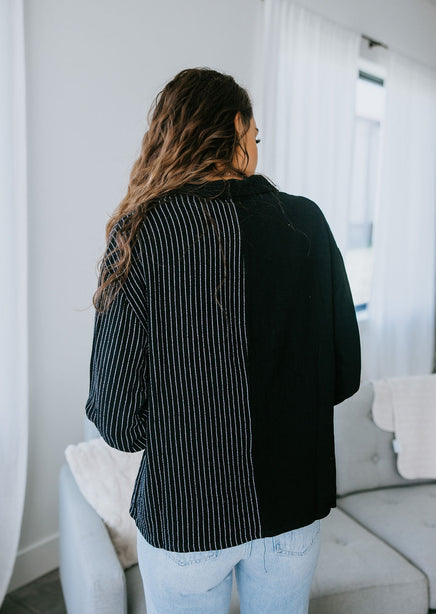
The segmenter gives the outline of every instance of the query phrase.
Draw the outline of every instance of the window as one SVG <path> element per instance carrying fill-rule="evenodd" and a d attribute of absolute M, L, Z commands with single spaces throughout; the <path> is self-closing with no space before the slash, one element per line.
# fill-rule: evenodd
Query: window
<path fill-rule="evenodd" d="M 353 156 L 347 247 L 345 255 L 345 263 L 357 312 L 367 310 L 370 299 L 371 284 L 373 267 L 373 252 L 372 243 L 374 219 L 378 200 L 381 136 L 384 114 L 385 92 L 382 68 L 361 58 L 356 88 L 355 134 Z"/>

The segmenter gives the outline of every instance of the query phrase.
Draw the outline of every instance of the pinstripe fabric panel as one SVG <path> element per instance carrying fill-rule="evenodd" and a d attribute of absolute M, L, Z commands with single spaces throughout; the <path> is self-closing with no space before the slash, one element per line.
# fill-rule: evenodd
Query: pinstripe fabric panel
<path fill-rule="evenodd" d="M 245 269 L 242 257 L 240 229 L 234 201 L 215 199 L 205 204 L 216 224 L 226 261 L 227 278 L 216 294 L 225 314 L 215 300 L 215 291 L 225 274 L 217 237 L 202 210 L 202 201 L 195 195 L 178 195 L 166 198 L 155 208 L 150 210 L 140 229 L 128 280 L 107 313 L 96 318 L 91 364 L 91 386 L 86 411 L 110 446 L 127 451 L 145 450 L 132 498 L 130 512 L 147 541 L 156 547 L 181 552 L 227 548 L 262 536 L 252 457 L 252 433 L 246 361 L 248 352 L 245 315 Z"/>
<path fill-rule="evenodd" d="M 139 323 L 123 293 L 121 291 L 116 297 L 109 311 L 102 315 L 96 313 L 94 328 L 93 347 L 91 357 L 90 382 L 90 392 L 86 407 L 86 414 L 95 424 L 107 443 L 113 447 L 126 452 L 132 452 L 144 449 L 146 438 L 146 422 L 147 408 L 145 404 L 145 390 L 144 379 L 146 372 L 145 354 L 146 350 L 146 339 L 143 328 Z"/>

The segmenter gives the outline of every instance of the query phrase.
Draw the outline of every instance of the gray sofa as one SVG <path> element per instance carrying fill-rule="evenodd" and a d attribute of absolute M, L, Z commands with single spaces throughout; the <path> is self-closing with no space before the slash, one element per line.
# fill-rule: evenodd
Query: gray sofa
<path fill-rule="evenodd" d="M 436 611 L 436 480 L 406 480 L 398 474 L 392 444 L 393 435 L 378 428 L 371 418 L 373 391 L 372 383 L 364 383 L 354 396 L 335 407 L 335 429 L 337 472 L 337 505 L 321 523 L 321 551 L 311 590 L 309 614 L 425 614 L 429 611 Z M 68 614 L 141 614 L 147 612 L 138 565 L 134 565 L 125 571 L 121 568 L 103 522 L 81 494 L 66 462 L 59 473 L 60 577 Z M 239 613 L 239 603 L 236 584 L 234 577 L 230 614 Z M 86 418 L 86 440 L 99 435 L 94 425 Z"/>

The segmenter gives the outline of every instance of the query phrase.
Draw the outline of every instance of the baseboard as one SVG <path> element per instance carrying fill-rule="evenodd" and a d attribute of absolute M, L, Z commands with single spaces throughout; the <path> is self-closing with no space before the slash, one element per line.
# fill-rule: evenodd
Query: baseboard
<path fill-rule="evenodd" d="M 39 577 L 59 567 L 59 531 L 51 536 L 18 551 L 13 571 L 7 592 L 10 592 L 25 585 Z"/>

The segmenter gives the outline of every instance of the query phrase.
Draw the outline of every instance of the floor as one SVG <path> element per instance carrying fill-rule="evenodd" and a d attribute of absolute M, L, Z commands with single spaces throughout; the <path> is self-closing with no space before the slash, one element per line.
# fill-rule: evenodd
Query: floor
<path fill-rule="evenodd" d="M 0 609 L 0 614 L 67 614 L 63 598 L 60 581 L 58 568 L 51 572 L 20 588 L 7 594 Z M 434 614 L 436 610 L 429 610 L 429 614 Z"/>
<path fill-rule="evenodd" d="M 61 588 L 58 568 L 32 582 L 7 594 L 0 609 L 0 614 L 66 614 L 66 611 Z"/>

